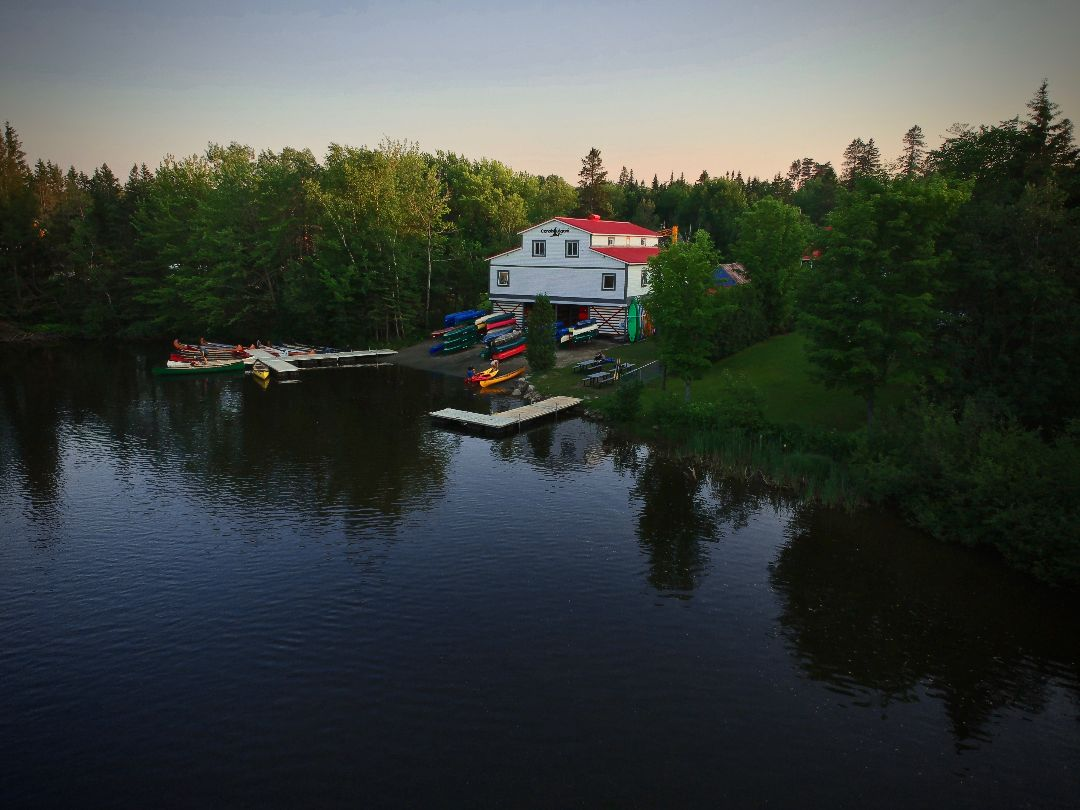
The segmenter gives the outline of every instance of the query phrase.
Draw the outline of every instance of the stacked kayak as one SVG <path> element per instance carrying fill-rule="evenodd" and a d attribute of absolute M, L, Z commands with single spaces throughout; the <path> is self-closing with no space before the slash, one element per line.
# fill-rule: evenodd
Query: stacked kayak
<path fill-rule="evenodd" d="M 595 319 L 585 319 L 576 323 L 574 327 L 570 327 L 562 334 L 558 338 L 561 345 L 572 345 L 586 342 L 594 338 L 599 333 L 599 325 Z"/>
<path fill-rule="evenodd" d="M 525 333 L 519 329 L 514 329 L 495 338 L 487 343 L 488 348 L 483 351 L 482 356 L 500 360 L 520 354 L 526 343 Z M 521 351 L 512 351 L 519 348 Z"/>
<path fill-rule="evenodd" d="M 524 353 L 527 349 L 527 344 L 524 337 L 503 347 L 496 347 L 491 353 L 492 359 L 501 361 L 518 355 Z"/>
<path fill-rule="evenodd" d="M 489 330 L 485 336 L 481 340 L 486 346 L 490 346 L 492 343 L 513 333 L 522 334 L 520 330 L 513 326 L 507 326 L 493 331 Z"/>
<path fill-rule="evenodd" d="M 478 328 L 471 322 L 450 330 L 443 335 L 440 352 L 448 354 L 464 350 L 473 346 L 479 339 Z"/>
<path fill-rule="evenodd" d="M 475 320 L 485 315 L 485 311 L 472 309 L 460 312 L 448 314 L 444 316 L 444 327 L 453 327 L 458 326 L 467 322 L 475 324 Z"/>
<path fill-rule="evenodd" d="M 504 313 L 498 313 L 477 322 L 478 328 L 489 333 L 494 330 L 498 330 L 504 328 L 516 326 L 516 318 L 512 315 L 508 315 Z"/>

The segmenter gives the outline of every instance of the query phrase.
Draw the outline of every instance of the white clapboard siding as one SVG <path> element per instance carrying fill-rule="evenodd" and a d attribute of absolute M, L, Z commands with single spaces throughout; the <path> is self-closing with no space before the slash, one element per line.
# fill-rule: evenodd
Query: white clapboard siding
<path fill-rule="evenodd" d="M 543 264 L 519 253 L 504 254 L 491 260 L 489 286 L 489 292 L 493 301 L 502 298 L 533 298 L 542 292 L 558 303 L 626 302 L 626 280 L 625 263 L 586 249 L 586 255 L 578 263 L 561 265 Z M 603 290 L 603 278 L 604 274 L 615 274 L 615 289 Z M 498 280 L 500 271 L 509 272 L 509 286 L 499 286 Z"/>
<path fill-rule="evenodd" d="M 639 297 L 644 295 L 649 291 L 650 285 L 641 285 L 642 274 L 647 270 L 647 266 L 643 264 L 641 265 L 629 265 L 627 269 L 627 297 Z"/>

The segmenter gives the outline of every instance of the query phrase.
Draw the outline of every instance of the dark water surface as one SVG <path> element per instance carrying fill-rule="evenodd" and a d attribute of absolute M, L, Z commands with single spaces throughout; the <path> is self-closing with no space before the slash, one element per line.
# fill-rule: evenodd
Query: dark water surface
<path fill-rule="evenodd" d="M 1075 595 L 1047 590 L 1007 572 L 992 558 L 926 542 L 883 515 L 846 516 L 802 507 L 607 434 L 600 426 L 576 419 L 495 441 L 445 432 L 424 415 L 443 406 L 485 408 L 456 381 L 394 367 L 309 372 L 299 384 L 262 386 L 242 375 L 160 380 L 148 374 L 156 355 L 52 348 L 0 360 L 0 806 L 487 806 L 1070 807 L 1080 798 L 1080 604 Z M 497 409 L 517 404 L 495 395 Z"/>

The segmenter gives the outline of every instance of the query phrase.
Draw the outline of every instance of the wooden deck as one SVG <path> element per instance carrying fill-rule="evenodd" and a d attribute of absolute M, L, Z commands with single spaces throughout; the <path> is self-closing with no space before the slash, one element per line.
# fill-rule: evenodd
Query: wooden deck
<path fill-rule="evenodd" d="M 578 405 L 582 400 L 577 398 L 561 396 L 557 396 L 529 405 L 494 414 L 481 414 L 449 408 L 429 413 L 430 417 L 439 422 L 467 431 L 492 436 L 500 436 L 510 432 L 516 432 L 531 426 L 546 418 L 557 418 Z"/>
<path fill-rule="evenodd" d="M 251 358 L 248 362 L 253 363 L 255 359 L 262 361 L 270 369 L 274 376 L 283 378 L 294 377 L 301 371 L 317 368 L 325 368 L 364 365 L 370 364 L 373 358 L 376 363 L 383 357 L 396 354 L 396 351 L 387 349 L 374 349 L 305 355 L 276 356 L 266 349 L 248 349 L 247 351 Z"/>

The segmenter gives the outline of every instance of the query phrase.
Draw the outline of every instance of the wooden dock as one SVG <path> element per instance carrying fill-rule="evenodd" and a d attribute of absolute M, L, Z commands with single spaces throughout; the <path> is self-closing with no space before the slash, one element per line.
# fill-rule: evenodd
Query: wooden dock
<path fill-rule="evenodd" d="M 250 356 L 249 364 L 258 359 L 267 366 L 275 377 L 288 378 L 295 377 L 301 371 L 319 368 L 327 368 L 366 365 L 379 362 L 381 358 L 396 354 L 396 351 L 387 349 L 373 349 L 303 355 L 276 356 L 268 350 L 255 348 L 246 350 Z"/>
<path fill-rule="evenodd" d="M 494 414 L 481 414 L 449 408 L 429 413 L 431 418 L 441 423 L 469 432 L 490 436 L 498 436 L 528 428 L 547 418 L 556 418 L 574 408 L 583 401 L 577 398 L 561 396 L 556 396 L 528 405 Z"/>

